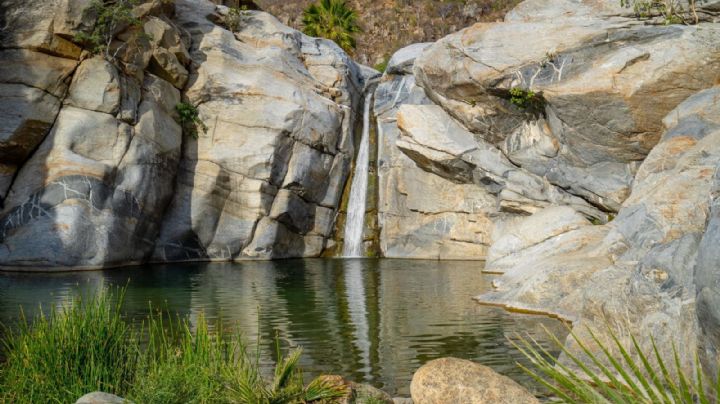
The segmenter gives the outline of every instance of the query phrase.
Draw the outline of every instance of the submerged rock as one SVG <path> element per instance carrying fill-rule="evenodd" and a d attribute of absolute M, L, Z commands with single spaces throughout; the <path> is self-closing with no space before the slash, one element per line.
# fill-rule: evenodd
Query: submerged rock
<path fill-rule="evenodd" d="M 419 368 L 413 376 L 410 389 L 413 403 L 418 404 L 445 404 L 456 403 L 479 404 L 523 404 L 540 403 L 537 399 L 524 388 L 509 378 L 501 375 L 487 367 L 467 360 L 452 358 L 441 358 L 429 362 Z"/>

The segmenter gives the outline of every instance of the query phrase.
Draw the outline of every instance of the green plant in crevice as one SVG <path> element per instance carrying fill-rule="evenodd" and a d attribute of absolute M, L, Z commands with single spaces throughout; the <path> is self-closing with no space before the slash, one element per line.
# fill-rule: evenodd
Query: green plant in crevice
<path fill-rule="evenodd" d="M 518 364 L 528 374 L 555 394 L 559 402 L 572 403 L 581 402 L 586 403 L 693 404 L 698 403 L 707 404 L 720 402 L 720 372 L 713 381 L 707 381 L 704 370 L 696 355 L 692 374 L 688 374 L 682 367 L 678 353 L 674 346 L 672 358 L 663 357 L 651 336 L 652 352 L 646 356 L 636 338 L 629 332 L 632 344 L 628 350 L 608 325 L 608 333 L 613 342 L 605 345 L 591 329 L 587 329 L 594 346 L 602 354 L 596 354 L 589 343 L 581 340 L 574 332 L 570 332 L 571 337 L 580 350 L 582 357 L 569 351 L 562 342 L 546 329 L 544 329 L 565 356 L 578 370 L 574 370 L 553 356 L 534 339 L 519 338 L 519 342 L 511 341 L 520 352 L 530 360 L 535 369 Z"/>
<path fill-rule="evenodd" d="M 243 17 L 247 16 L 248 10 L 247 5 L 242 5 L 239 7 L 231 7 L 228 12 L 224 19 L 225 26 L 232 32 L 236 32 L 240 30 L 241 25 Z"/>
<path fill-rule="evenodd" d="M 179 122 L 185 131 L 194 138 L 198 139 L 198 134 L 197 127 L 199 126 L 204 133 L 206 133 L 208 128 L 200 118 L 198 108 L 191 104 L 186 102 L 182 102 L 174 106 L 179 117 Z"/>
<path fill-rule="evenodd" d="M 596 226 L 605 224 L 601 219 L 594 217 L 593 217 L 589 219 L 591 223 L 591 224 L 596 225 Z"/>
<path fill-rule="evenodd" d="M 129 26 L 134 26 L 139 27 L 142 23 L 141 19 L 137 18 L 133 13 L 133 9 L 139 2 L 139 0 L 116 0 L 111 2 L 107 2 L 103 0 L 91 0 L 89 10 L 95 17 L 95 24 L 93 28 L 90 32 L 80 32 L 74 35 L 74 41 L 80 43 L 93 54 L 102 54 L 108 61 L 114 61 L 119 52 L 127 46 L 129 42 L 124 42 L 118 46 L 113 51 L 112 44 L 114 37 L 119 31 L 124 29 Z M 137 34 L 138 37 L 145 36 L 144 32 Z"/>
<path fill-rule="evenodd" d="M 355 49 L 356 45 L 355 34 L 362 31 L 357 23 L 357 13 L 346 4 L 345 0 L 319 0 L 318 2 L 309 6 L 304 10 L 302 19 L 303 31 L 307 35 L 329 39 L 333 41 L 346 51 L 350 52 Z"/>
<path fill-rule="evenodd" d="M 383 57 L 382 61 L 378 63 L 373 68 L 381 73 L 384 73 L 387 68 L 389 62 L 389 58 L 386 56 L 384 57 Z"/>
<path fill-rule="evenodd" d="M 594 225 L 603 225 L 608 223 L 614 220 L 616 216 L 616 214 L 612 213 L 607 213 L 607 217 L 605 222 L 599 218 L 593 217 L 589 218 L 589 221 Z"/>
<path fill-rule="evenodd" d="M 532 90 L 528 89 L 524 89 L 520 87 L 514 87 L 509 90 L 510 99 L 508 100 L 514 105 L 522 109 L 529 110 L 540 110 L 544 106 L 544 102 L 541 96 Z"/>

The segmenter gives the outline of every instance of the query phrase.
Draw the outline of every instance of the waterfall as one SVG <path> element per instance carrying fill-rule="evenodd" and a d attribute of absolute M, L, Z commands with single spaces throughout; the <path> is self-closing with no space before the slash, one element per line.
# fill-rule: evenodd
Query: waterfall
<path fill-rule="evenodd" d="M 369 152 L 370 110 L 372 99 L 373 82 L 369 80 L 365 90 L 365 99 L 363 117 L 363 127 L 358 154 L 357 155 L 351 189 L 347 207 L 347 217 L 345 225 L 343 252 L 344 257 L 363 257 L 363 240 L 364 220 L 366 208 L 369 162 Z"/>

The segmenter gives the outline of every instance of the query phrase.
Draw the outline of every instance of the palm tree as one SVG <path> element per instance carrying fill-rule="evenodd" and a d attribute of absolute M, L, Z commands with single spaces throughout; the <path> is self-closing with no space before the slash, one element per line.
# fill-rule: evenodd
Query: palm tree
<path fill-rule="evenodd" d="M 345 0 L 319 0 L 316 4 L 312 4 L 304 11 L 302 20 L 304 27 L 304 33 L 311 36 L 327 38 L 335 42 L 347 52 L 351 52 L 356 46 L 356 41 L 353 35 L 361 30 L 357 23 L 357 15 L 355 11 L 346 4 Z"/>

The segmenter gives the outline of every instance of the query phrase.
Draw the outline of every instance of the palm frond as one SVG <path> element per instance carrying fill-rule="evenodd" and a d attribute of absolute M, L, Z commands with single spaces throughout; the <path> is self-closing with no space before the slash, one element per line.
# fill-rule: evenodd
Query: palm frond
<path fill-rule="evenodd" d="M 320 1 L 307 7 L 304 12 L 302 20 L 303 26 L 303 32 L 307 35 L 329 39 L 335 42 L 346 51 L 351 52 L 356 46 L 355 33 L 362 32 L 357 22 L 358 17 L 357 13 L 348 6 L 344 0 L 320 0 Z"/>
<path fill-rule="evenodd" d="M 556 337 L 545 328 L 545 331 L 556 346 L 576 369 L 572 369 L 558 359 L 531 337 L 516 336 L 519 342 L 510 341 L 532 364 L 532 368 L 518 363 L 524 371 L 554 394 L 562 402 L 621 403 L 632 403 L 703 404 L 720 403 L 720 371 L 713 386 L 706 386 L 705 379 L 706 374 L 699 359 L 695 356 L 693 373 L 689 374 L 683 369 L 680 356 L 673 344 L 671 358 L 664 358 L 654 339 L 650 338 L 655 364 L 651 363 L 650 357 L 643 352 L 635 336 L 629 333 L 632 344 L 627 348 L 609 325 L 606 331 L 613 343 L 606 345 L 592 329 L 586 328 L 590 341 L 584 341 L 571 330 L 569 338 L 577 344 L 582 358 L 572 352 Z"/>

